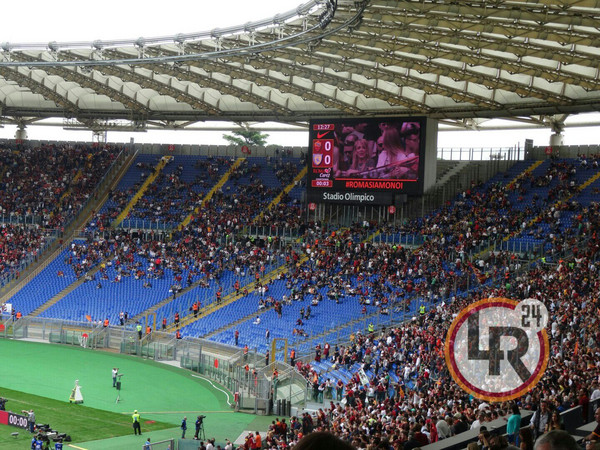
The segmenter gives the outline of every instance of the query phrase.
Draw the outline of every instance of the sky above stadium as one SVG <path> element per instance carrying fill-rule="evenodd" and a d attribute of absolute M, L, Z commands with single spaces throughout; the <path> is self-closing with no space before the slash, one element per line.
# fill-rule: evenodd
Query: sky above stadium
<path fill-rule="evenodd" d="M 142 37 L 164 36 L 203 31 L 232 26 L 267 18 L 292 10 L 308 0 L 264 0 L 174 1 L 168 2 L 153 0 L 143 2 L 122 0 L 104 0 L 100 3 L 69 0 L 30 0 L 19 2 L 4 2 L 2 6 L 4 19 L 0 28 L 0 42 L 25 43 L 38 43 L 124 39 L 135 39 Z M 505 131 L 443 131 L 439 133 L 438 147 L 522 147 L 526 138 L 533 139 L 535 145 L 548 146 L 551 133 L 547 128 Z M 112 142 L 129 142 L 131 137 L 137 142 L 185 144 L 200 143 L 222 145 L 226 144 L 221 131 L 181 131 L 151 131 L 144 133 L 110 132 L 107 139 Z M 91 131 L 67 131 L 58 126 L 53 127 L 33 126 L 27 129 L 29 139 L 91 140 Z M 566 129 L 564 143 L 569 145 L 598 143 L 598 125 Z M 308 142 L 308 132 L 269 132 L 268 144 L 306 146 Z M 600 114 L 571 116 L 567 121 L 600 123 Z M 5 125 L 0 131 L 0 138 L 14 138 L 16 127 Z M 498 125 L 506 125 L 506 121 L 499 121 Z"/>

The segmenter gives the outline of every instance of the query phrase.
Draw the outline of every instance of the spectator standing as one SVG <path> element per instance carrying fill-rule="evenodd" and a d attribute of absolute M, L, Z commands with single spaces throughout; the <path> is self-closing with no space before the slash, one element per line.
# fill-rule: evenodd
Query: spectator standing
<path fill-rule="evenodd" d="M 547 426 L 547 431 L 558 430 L 563 430 L 564 428 L 561 417 L 559 411 L 555 409 L 552 413 L 551 416 L 550 420 Z"/>
<path fill-rule="evenodd" d="M 551 414 L 547 400 L 542 400 L 538 409 L 534 413 L 532 417 L 530 422 L 530 426 L 533 430 L 534 440 L 536 439 L 544 433 L 549 422 L 550 422 Z"/>
<path fill-rule="evenodd" d="M 464 422 L 463 415 L 460 413 L 456 413 L 454 416 L 454 423 L 452 427 L 452 431 L 454 435 L 457 435 L 468 430 L 468 426 L 465 421 Z"/>
<path fill-rule="evenodd" d="M 256 450 L 260 450 L 262 447 L 262 438 L 259 432 L 257 431 L 256 430 L 254 442 L 255 448 Z"/>
<path fill-rule="evenodd" d="M 590 400 L 586 388 L 581 388 L 580 393 L 578 400 L 578 404 L 582 407 L 582 415 L 583 421 L 584 423 L 588 423 L 588 416 L 589 404 Z"/>
<path fill-rule="evenodd" d="M 600 407 L 599 407 L 597 408 L 596 408 L 594 417 L 597 423 L 597 425 L 593 431 L 588 435 L 587 435 L 585 439 L 591 441 L 599 441 L 600 439 Z"/>
<path fill-rule="evenodd" d="M 511 406 L 511 414 L 508 419 L 507 426 L 507 430 L 506 430 L 509 443 L 516 445 L 518 445 L 518 439 L 521 421 L 521 416 L 520 411 L 517 405 L 514 402 Z"/>
<path fill-rule="evenodd" d="M 437 429 L 439 441 L 440 440 L 450 437 L 452 433 L 450 427 L 445 419 L 440 417 L 436 424 L 435 425 Z M 445 417 L 448 418 L 450 417 Z"/>

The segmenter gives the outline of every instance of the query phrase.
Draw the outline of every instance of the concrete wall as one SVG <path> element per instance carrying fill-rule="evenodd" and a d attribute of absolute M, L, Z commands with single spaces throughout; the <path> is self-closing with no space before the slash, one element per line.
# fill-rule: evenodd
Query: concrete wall
<path fill-rule="evenodd" d="M 427 119 L 426 126 L 425 147 L 425 161 L 423 185 L 423 192 L 427 192 L 436 183 L 437 165 L 437 147 L 438 125 L 437 120 Z"/>

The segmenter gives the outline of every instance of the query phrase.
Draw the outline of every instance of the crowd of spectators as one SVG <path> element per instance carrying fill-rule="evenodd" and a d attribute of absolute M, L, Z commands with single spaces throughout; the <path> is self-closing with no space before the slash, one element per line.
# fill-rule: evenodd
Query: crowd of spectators
<path fill-rule="evenodd" d="M 274 427 L 266 442 L 282 447 L 313 430 L 331 431 L 360 448 L 377 447 L 385 442 L 395 448 L 415 448 L 501 417 L 509 418 L 515 407 L 537 410 L 543 402 L 558 412 L 600 395 L 600 339 L 598 314 L 600 291 L 598 263 L 600 212 L 597 203 L 583 209 L 573 197 L 580 191 L 574 177 L 583 163 L 553 161 L 542 176 L 525 173 L 512 183 L 475 184 L 430 216 L 397 226 L 357 225 L 337 232 L 315 222 L 304 227 L 302 250 L 309 258 L 301 265 L 288 248 L 233 237 L 279 192 L 260 181 L 261 166 L 247 163 L 232 173 L 233 188 L 218 191 L 185 228 L 175 231 L 171 239 L 143 239 L 131 232 L 115 233 L 107 240 L 96 234 L 85 244 L 73 244 L 68 261 L 78 279 L 100 264 L 99 274 L 87 281 L 105 279 L 108 265 L 118 267 L 119 276 L 132 276 L 146 282 L 171 270 L 181 289 L 201 281 L 218 284 L 223 271 L 261 275 L 266 265 L 278 258 L 288 260 L 287 297 L 282 303 L 309 298 L 317 301 L 336 301 L 342 296 L 356 296 L 367 314 L 395 307 L 406 308 L 411 299 L 433 306 L 415 321 L 382 330 L 355 334 L 348 345 L 332 345 L 332 352 L 318 352 L 319 357 L 348 368 L 358 362 L 370 376 L 367 386 L 356 375 L 350 383 L 338 385 L 300 361 L 298 367 L 329 404 L 312 417 L 292 418 L 286 434 Z M 524 397 L 513 403 L 491 404 L 468 397 L 451 379 L 446 370 L 442 350 L 446 331 L 458 311 L 476 300 L 498 296 L 514 299 L 536 298 L 545 303 L 550 313 L 551 362 L 543 380 Z M 2 208 L 46 216 L 45 225 L 56 224 L 66 209 L 60 204 L 68 190 L 73 212 L 88 194 L 80 183 L 87 186 L 92 174 L 73 180 L 77 172 L 91 165 L 95 157 L 67 148 L 74 161 L 63 169 L 64 159 L 56 149 L 49 149 L 59 167 L 56 187 L 36 171 L 35 154 L 25 165 L 31 173 L 19 172 L 28 192 L 35 192 L 36 179 L 47 181 L 37 204 L 25 193 L 20 196 L 8 182 L 1 186 L 12 194 L 1 200 Z M 134 214 L 160 215 L 161 219 L 178 222 L 204 198 L 181 179 L 179 167 L 170 175 L 161 175 L 140 203 Z M 541 235 L 551 246 L 549 254 L 529 267 L 531 257 L 502 251 L 480 257 L 478 252 L 501 238 L 523 234 Z M 425 242 L 418 250 L 391 244 L 376 245 L 366 240 L 373 231 L 420 235 Z M 300 208 L 283 203 L 263 216 L 264 223 L 297 227 L 303 222 Z M 283 187 L 292 180 L 298 167 L 276 161 L 273 168 Z M 17 261 L 11 229 L 0 240 L 0 251 L 11 255 L 3 262 Z M 19 245 L 32 250 L 42 244 L 44 237 L 26 233 Z M 113 192 L 116 209 L 107 215 L 111 218 L 133 193 Z M 3 154 L 3 173 L 19 171 L 10 155 Z M 564 211 L 577 212 L 570 225 L 559 220 Z M 541 189 L 528 205 L 522 206 L 522 199 L 533 189 Z M 545 222 L 552 232 L 545 237 L 538 227 Z M 143 270 L 136 257 L 148 260 Z M 189 277 L 176 279 L 185 269 Z M 215 173 L 210 161 L 206 170 Z M 558 258 L 567 249 L 570 255 Z M 50 204 L 58 209 L 43 209 Z"/>
<path fill-rule="evenodd" d="M 90 234 L 85 242 L 81 241 L 73 242 L 64 262 L 72 272 L 61 271 L 56 275 L 63 276 L 69 275 L 87 282 L 95 282 L 100 289 L 104 283 L 119 283 L 125 278 L 134 279 L 142 288 L 155 289 L 153 280 L 166 278 L 173 281 L 163 294 L 163 298 L 175 297 L 185 288 L 197 288 L 197 295 L 203 306 L 216 300 L 202 291 L 207 288 L 214 288 L 206 292 L 211 292 L 216 289 L 225 295 L 235 289 L 234 282 L 244 276 L 251 277 L 264 272 L 266 266 L 275 262 L 277 258 L 283 258 L 283 249 L 276 248 L 274 243 L 257 242 L 248 238 L 226 241 L 217 238 L 209 227 L 196 226 L 195 221 L 188 228 L 177 233 L 173 239 L 167 239 L 167 235 L 155 233 L 144 234 L 126 230 Z M 233 277 L 223 278 L 224 272 L 233 273 Z M 117 317 L 109 317 L 110 323 L 117 323 Z M 181 311 L 181 317 L 185 316 L 189 311 Z"/>
<path fill-rule="evenodd" d="M 23 264 L 32 258 L 37 258 L 42 249 L 51 241 L 52 237 L 49 231 L 43 229 L 38 225 L 22 225 L 6 224 L 4 223 L 0 225 L 0 286 L 4 284 L 3 281 L 13 277 L 18 277 L 19 272 L 22 268 Z"/>
<path fill-rule="evenodd" d="M 99 288 L 107 281 L 118 282 L 125 277 L 136 277 L 147 289 L 152 287 L 151 277 L 162 277 L 166 274 L 174 279 L 170 291 L 165 293 L 165 298 L 195 284 L 200 288 L 218 286 L 218 291 L 226 294 L 234 289 L 232 280 L 226 286 L 222 286 L 221 276 L 226 270 L 234 273 L 236 277 L 264 274 L 264 270 L 278 258 L 283 259 L 284 255 L 276 237 L 266 240 L 240 239 L 238 235 L 257 212 L 262 210 L 277 193 L 277 189 L 265 187 L 258 175 L 262 168 L 255 164 L 245 164 L 232 174 L 235 188 L 217 191 L 210 201 L 194 215 L 186 228 L 174 232 L 171 240 L 166 234 L 118 232 L 109 231 L 109 224 L 118 214 L 152 171 L 154 166 L 148 164 L 138 167 L 143 173 L 139 182 L 127 190 L 111 192 L 111 199 L 114 204 L 112 208 L 95 216 L 92 226 L 88 228 L 88 242 L 73 244 L 66 262 L 71 268 L 75 278 L 96 282 Z M 202 201 L 203 195 L 200 190 L 192 189 L 200 180 L 190 184 L 181 181 L 181 166 L 167 174 L 159 174 L 158 181 L 150 186 L 148 195 L 144 196 L 133 214 L 160 213 L 163 220 L 171 220 L 178 223 Z M 232 160 L 225 158 L 199 160 L 199 170 L 205 170 L 217 178 L 219 165 L 229 165 Z M 294 173 L 293 166 L 280 164 L 276 161 L 270 161 L 284 181 Z M 250 176 L 253 182 L 235 184 L 237 179 Z M 145 268 L 141 267 L 140 258 L 146 259 Z M 66 270 L 60 271 L 59 276 L 65 276 Z M 99 271 L 91 271 L 100 264 Z M 209 303 L 213 299 L 205 299 L 204 304 Z M 117 318 L 111 318 L 111 323 L 115 323 Z M 157 259 L 161 261 L 160 267 L 156 263 Z"/>
<path fill-rule="evenodd" d="M 474 186 L 463 194 L 456 203 L 447 205 L 432 216 L 402 225 L 394 230 L 387 228 L 383 232 L 417 233 L 426 238 L 424 245 L 415 252 L 401 246 L 363 242 L 375 228 L 360 225 L 335 233 L 320 224 L 308 224 L 302 249 L 309 259 L 299 266 L 289 254 L 279 253 L 291 263 L 287 282 L 288 294 L 282 302 L 311 298 L 314 306 L 323 300 L 322 290 L 326 288 L 325 297 L 336 301 L 342 296 L 356 296 L 367 314 L 376 311 L 386 314 L 390 309 L 417 295 L 422 302 L 433 303 L 454 296 L 482 283 L 504 277 L 510 278 L 510 273 L 521 268 L 521 263 L 508 253 L 496 253 L 486 260 L 480 258 L 470 261 L 467 254 L 508 233 L 525 230 L 524 224 L 534 216 L 544 217 L 553 204 L 543 198 L 535 210 L 511 208 L 509 196 L 513 191 L 518 191 L 529 175 L 525 175 L 512 184 L 491 184 L 486 188 Z M 218 281 L 223 270 L 249 274 L 261 274 L 261 268 L 275 258 L 271 252 L 258 252 L 259 258 L 236 241 L 233 248 L 222 247 L 223 242 L 231 244 L 247 223 L 247 219 L 263 208 L 272 196 L 271 190 L 264 187 L 258 178 L 252 178 L 253 182 L 239 185 L 235 193 L 218 192 L 193 218 L 186 228 L 175 232 L 171 241 L 163 245 L 163 258 L 175 255 L 176 265 L 195 268 L 192 273 L 208 273 Z M 582 210 L 580 218 L 584 231 L 592 226 L 588 216 L 597 212 L 593 209 Z M 261 171 L 257 165 L 245 165 L 240 168 L 243 177 L 251 177 Z M 289 328 L 303 338 L 303 322 Z M 557 168 L 551 164 L 549 170 L 539 178 L 545 180 Z M 199 255 L 194 262 L 184 261 L 185 255 Z M 493 212 L 496 204 L 503 205 L 502 214 Z M 179 282 L 173 285 L 179 292 L 184 285 Z M 528 183 L 537 184 L 537 178 L 531 178 Z M 188 284 L 198 281 L 193 275 Z M 581 235 L 582 226 L 575 230 Z"/>
<path fill-rule="evenodd" d="M 180 164 L 173 170 L 163 170 L 128 214 L 128 218 L 165 222 L 172 228 L 181 223 L 188 214 L 201 205 L 207 192 L 229 168 L 234 160 L 229 158 L 213 157 L 205 159 L 199 159 L 194 166 L 198 173 L 192 181 L 184 181 L 182 175 L 185 168 Z M 215 193 L 213 203 L 215 207 L 228 214 L 229 205 L 236 206 L 241 203 L 246 204 L 248 208 L 241 217 L 246 225 L 289 183 L 300 170 L 300 166 L 291 162 L 284 163 L 280 158 L 268 158 L 264 161 L 244 160 L 240 166 L 231 171 L 229 178 L 231 181 Z M 116 205 L 105 216 L 114 219 L 139 189 L 143 180 L 122 192 L 117 191 L 113 193 L 112 199 Z M 281 185 L 277 187 L 268 187 L 262 177 L 264 171 L 273 172 Z M 97 220 L 106 223 L 100 216 Z"/>
<path fill-rule="evenodd" d="M 317 413 L 315 430 L 333 431 L 359 448 L 375 447 L 384 441 L 395 448 L 412 448 L 440 440 L 469 429 L 476 429 L 487 422 L 502 417 L 508 419 L 514 406 L 510 403 L 491 404 L 472 398 L 453 382 L 446 368 L 442 348 L 449 325 L 461 309 L 479 299 L 501 296 L 519 300 L 532 297 L 543 301 L 550 312 L 549 330 L 551 350 L 548 370 L 538 385 L 514 403 L 520 409 L 537 410 L 544 401 L 550 411 L 562 412 L 576 405 L 583 405 L 583 414 L 587 415 L 589 401 L 600 398 L 600 340 L 598 312 L 600 291 L 600 280 L 597 274 L 598 242 L 595 237 L 588 250 L 556 264 L 538 264 L 525 273 L 516 272 L 514 282 L 498 287 L 488 287 L 447 304 L 439 304 L 417 320 L 386 330 L 356 334 L 348 346 L 335 346 L 330 355 L 317 350 L 318 358 L 329 359 L 335 366 L 349 368 L 358 362 L 370 377 L 368 386 L 363 384 L 357 374 L 350 383 L 334 383 L 325 375 L 319 378 L 309 365 L 298 362 L 298 368 L 306 373 L 325 398 L 324 408 Z M 549 423 L 533 434 L 551 430 L 553 425 Z"/>
<path fill-rule="evenodd" d="M 35 218 L 37 224 L 45 228 L 61 228 L 77 214 L 120 151 L 120 148 L 108 145 L 95 148 L 86 146 L 54 145 L 45 145 L 38 148 L 22 148 L 18 150 L 7 148 L 0 149 L 0 214 L 26 218 Z"/>
<path fill-rule="evenodd" d="M 417 271 L 420 281 L 411 288 L 418 297 L 431 297 L 437 305 L 412 322 L 375 333 L 364 332 L 352 336 L 352 342 L 346 346 L 335 346 L 330 358 L 335 367 L 351 367 L 358 362 L 369 376 L 369 384 L 364 386 L 357 374 L 350 383 L 336 382 L 312 369 L 310 364 L 298 363 L 297 368 L 305 373 L 317 400 L 321 396 L 331 403 L 323 411 L 315 429 L 332 431 L 361 448 L 376 448 L 383 442 L 396 448 L 412 448 L 445 438 L 499 417 L 508 418 L 513 407 L 537 410 L 544 401 L 551 410 L 560 412 L 581 404 L 585 415 L 590 398 L 600 398 L 600 340 L 598 311 L 600 290 L 597 261 L 599 246 L 597 231 L 600 224 L 600 211 L 597 204 L 584 208 L 578 206 L 575 199 L 559 208 L 574 208 L 579 213 L 570 227 L 555 227 L 550 254 L 557 258 L 541 258 L 526 271 L 529 260 L 521 261 L 519 255 L 502 252 L 469 263 L 466 250 L 480 248 L 492 239 L 528 230 L 527 222 L 532 219 L 547 220 L 556 213 L 557 199 L 569 198 L 579 190 L 568 180 L 575 169 L 556 162 L 539 179 L 527 175 L 508 185 L 493 185 L 486 192 L 475 188 L 463 194 L 462 199 L 418 223 L 409 223 L 401 227 L 403 232 L 418 233 L 427 237 L 426 243 L 406 260 L 399 247 L 379 246 L 370 250 L 367 244 L 354 245 L 347 251 L 348 263 L 357 258 L 360 276 L 367 277 L 385 266 L 386 262 L 401 273 L 384 272 L 382 278 L 400 284 L 407 282 L 410 271 Z M 446 369 L 442 348 L 449 325 L 460 310 L 477 300 L 497 296 L 520 300 L 533 297 L 545 303 L 551 315 L 549 329 L 551 350 L 549 368 L 539 384 L 514 404 L 491 404 L 472 398 L 454 383 Z M 509 209 L 507 191 L 547 182 L 556 169 L 567 170 L 556 185 L 547 185 L 548 196 L 539 198 L 531 209 Z M 346 274 L 353 269 L 344 264 L 344 252 L 331 253 L 330 248 L 339 249 L 341 245 L 326 238 L 314 254 L 319 268 L 328 270 L 327 260 L 332 257 L 337 270 L 322 278 L 335 282 L 334 273 Z M 453 295 L 452 284 L 463 285 L 469 272 L 475 275 L 480 286 L 464 295 Z M 386 295 L 384 284 L 363 282 L 369 289 L 368 298 L 380 303 Z M 559 252 L 569 248 L 570 256 L 558 260 Z M 314 359 L 326 358 L 319 345 Z M 545 429 L 533 430 L 534 435 L 552 429 L 552 423 Z M 494 211 L 493 204 L 503 205 L 501 214 Z M 374 259 L 363 258 L 370 251 Z"/>
<path fill-rule="evenodd" d="M 3 219 L 0 231 L 0 285 L 18 275 L 28 263 L 36 259 L 40 252 L 74 217 L 92 194 L 97 185 L 119 153 L 121 149 L 117 147 L 108 145 L 98 147 L 47 144 L 40 147 L 0 148 L 0 215 Z"/>

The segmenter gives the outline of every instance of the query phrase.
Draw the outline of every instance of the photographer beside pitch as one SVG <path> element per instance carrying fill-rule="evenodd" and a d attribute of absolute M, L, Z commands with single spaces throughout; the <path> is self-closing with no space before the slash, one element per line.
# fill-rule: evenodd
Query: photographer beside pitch
<path fill-rule="evenodd" d="M 29 410 L 22 410 L 22 413 L 27 415 L 28 422 L 29 428 L 30 433 L 34 433 L 35 421 L 35 414 L 32 408 Z"/>
<path fill-rule="evenodd" d="M 200 416 L 197 416 L 197 420 L 195 422 L 195 432 L 194 439 L 197 440 L 199 439 L 199 435 L 203 425 L 203 419 L 207 416 L 202 415 L 198 415 Z"/>

